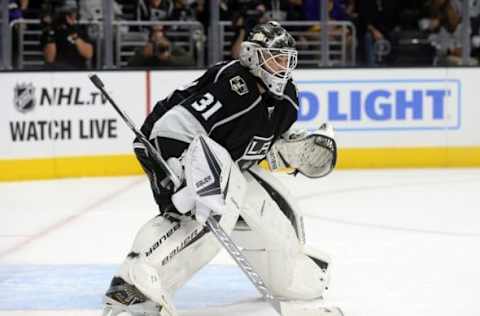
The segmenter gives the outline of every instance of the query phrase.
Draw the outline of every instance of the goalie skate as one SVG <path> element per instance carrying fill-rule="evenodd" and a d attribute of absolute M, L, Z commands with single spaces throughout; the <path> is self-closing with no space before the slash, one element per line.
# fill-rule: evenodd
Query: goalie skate
<path fill-rule="evenodd" d="M 158 304 L 150 300 L 144 295 L 133 285 L 129 284 L 119 277 L 114 277 L 112 282 L 104 298 L 104 310 L 101 316 L 170 316 L 170 314 L 163 313 L 163 308 Z"/>

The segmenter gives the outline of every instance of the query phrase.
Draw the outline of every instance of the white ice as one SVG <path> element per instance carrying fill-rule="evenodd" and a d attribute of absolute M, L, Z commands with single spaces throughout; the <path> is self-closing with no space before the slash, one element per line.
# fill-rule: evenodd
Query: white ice
<path fill-rule="evenodd" d="M 347 316 L 470 316 L 479 315 L 480 271 L 480 169 L 424 169 L 420 170 L 386 170 L 336 171 L 326 178 L 314 180 L 279 174 L 279 179 L 289 186 L 304 210 L 307 243 L 329 253 L 333 259 L 330 291 L 327 298 L 330 303 L 340 306 Z M 139 227 L 157 213 L 147 181 L 143 176 L 130 177 L 70 179 L 66 180 L 0 183 L 0 316 L 75 315 L 83 316 L 100 315 L 99 306 L 87 302 L 83 308 L 57 309 L 44 305 L 33 308 L 36 299 L 40 305 L 48 298 L 37 296 L 46 291 L 54 300 L 68 292 L 68 287 L 58 288 L 55 282 L 34 273 L 52 273 L 54 279 L 61 281 L 65 276 L 60 268 L 94 269 L 102 277 L 122 261 Z M 251 315 L 268 316 L 275 315 L 268 305 L 255 300 L 258 295 L 248 282 L 235 268 L 228 255 L 222 253 L 176 298 L 183 316 Z M 89 281 L 96 287 L 89 291 L 87 287 L 77 284 L 79 290 L 101 295 L 108 285 L 96 281 L 94 273 Z M 20 296 L 27 293 L 24 301 L 34 302 L 23 308 Z M 214 279 L 216 269 L 223 272 Z M 63 302 L 74 306 L 78 302 Z M 20 302 L 12 307 L 14 299 Z M 17 271 L 15 278 L 10 271 Z M 202 306 L 202 299 L 208 306 Z"/>

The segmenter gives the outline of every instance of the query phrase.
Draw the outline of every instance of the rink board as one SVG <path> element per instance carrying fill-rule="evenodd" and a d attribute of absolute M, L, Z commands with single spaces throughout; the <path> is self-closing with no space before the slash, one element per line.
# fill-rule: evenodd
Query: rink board
<path fill-rule="evenodd" d="M 296 127 L 314 129 L 326 120 L 335 126 L 339 153 L 339 168 L 454 167 L 467 167 L 480 166 L 480 135 L 477 124 L 480 118 L 480 108 L 477 101 L 476 84 L 480 78 L 480 69 L 415 68 L 411 69 L 343 69 L 301 70 L 296 72 L 295 79 L 299 89 L 300 107 Z M 0 125 L 0 180 L 21 180 L 64 177 L 124 175 L 142 173 L 141 169 L 132 154 L 132 133 L 91 83 L 86 72 L 14 72 L 0 74 L 0 91 L 4 102 Z M 202 71 L 103 71 L 99 74 L 119 106 L 125 110 L 139 126 L 156 101 L 169 95 L 173 89 L 186 85 L 200 75 Z"/>

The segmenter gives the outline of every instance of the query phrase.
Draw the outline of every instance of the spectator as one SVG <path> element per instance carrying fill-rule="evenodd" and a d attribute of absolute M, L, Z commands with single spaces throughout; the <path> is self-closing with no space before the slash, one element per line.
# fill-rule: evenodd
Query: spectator
<path fill-rule="evenodd" d="M 19 19 L 23 18 L 24 11 L 27 9 L 29 4 L 29 0 L 9 0 L 8 6 L 9 10 L 9 18 L 10 22 Z"/>
<path fill-rule="evenodd" d="M 305 20 L 305 16 L 303 10 L 303 4 L 304 0 L 272 0 L 263 2 L 267 8 L 267 15 L 270 19 L 278 21 L 283 21 L 287 20 L 292 21 L 296 21 Z"/>
<path fill-rule="evenodd" d="M 66 1 L 62 6 L 56 9 L 52 23 L 46 23 L 42 33 L 41 43 L 42 43 L 44 57 L 47 67 L 63 69 L 83 69 L 87 68 L 87 64 L 91 59 L 93 55 L 93 47 L 84 31 L 77 25 L 77 13 L 78 7 L 75 1 Z"/>
<path fill-rule="evenodd" d="M 431 10 L 432 16 L 429 27 L 434 32 L 429 39 L 437 51 L 437 65 L 444 65 L 448 66 L 453 65 L 462 65 L 463 38 L 462 33 L 463 33 L 461 5 L 458 1 L 450 0 L 432 0 Z M 469 65 L 475 65 L 479 63 L 475 59 L 471 58 L 468 62 Z M 466 31 L 471 35 L 471 30 Z"/>
<path fill-rule="evenodd" d="M 330 53 L 328 63 L 330 65 L 344 65 L 352 60 L 353 56 L 352 52 L 352 48 L 354 44 L 352 33 L 349 29 L 344 30 L 344 26 L 329 24 L 327 30 L 328 40 L 332 42 L 341 42 L 345 49 L 338 45 L 333 46 L 329 45 L 330 48 L 336 49 L 339 53 L 334 54 Z M 321 50 L 321 46 L 318 45 L 319 40 L 322 28 L 320 23 L 310 26 L 307 30 L 309 34 L 297 39 L 297 47 L 303 47 L 304 50 Z M 329 21 L 341 21 L 350 20 L 350 17 L 347 12 L 347 7 L 343 0 L 327 0 L 328 17 Z M 321 15 L 319 2 L 309 0 L 305 0 L 303 8 L 306 14 L 306 18 L 318 21 Z M 318 59 L 318 56 L 311 55 L 309 56 L 305 56 L 304 61 L 308 58 L 313 59 Z M 343 37 L 343 33 L 345 30 L 345 37 Z M 353 15 L 353 9 L 351 9 L 352 13 Z"/>
<path fill-rule="evenodd" d="M 472 49 L 471 56 L 475 56 L 477 60 L 477 62 L 480 58 L 480 0 L 472 0 L 470 3 L 470 15 L 471 19 L 472 39 Z"/>
<path fill-rule="evenodd" d="M 172 44 L 165 35 L 162 27 L 157 26 L 152 28 L 149 34 L 149 39 L 143 48 L 137 49 L 128 63 L 128 67 L 142 68 L 147 67 L 165 67 L 188 66 L 194 66 L 194 57 L 183 49 Z"/>
<path fill-rule="evenodd" d="M 399 3 L 398 12 L 398 18 L 397 22 L 399 30 L 404 31 L 422 31 L 419 27 L 421 20 L 426 17 L 430 15 L 429 11 L 430 11 L 429 7 L 432 0 L 406 0 Z"/>
<path fill-rule="evenodd" d="M 79 15 L 81 20 L 94 21 L 99 21 L 103 20 L 103 5 L 102 1 L 94 0 L 79 0 Z M 122 13 L 122 8 L 117 2 L 112 0 L 113 2 L 113 13 L 115 18 L 121 17 Z"/>
<path fill-rule="evenodd" d="M 365 61 L 368 66 L 373 66 L 378 64 L 377 55 L 375 48 L 377 43 L 384 40 L 389 41 L 391 33 L 397 24 L 398 20 L 398 16 L 399 0 L 380 0 L 374 1 L 370 0 L 368 1 L 358 1 L 357 6 L 359 17 L 359 28 L 358 32 L 360 46 L 362 44 Z"/>
<path fill-rule="evenodd" d="M 329 1 L 327 5 L 329 14 L 329 19 L 339 21 L 345 20 L 349 20 L 349 17 L 347 13 L 353 4 L 350 4 L 353 1 L 349 0 L 348 2 L 349 4 L 347 5 L 344 0 L 335 0 Z M 312 21 L 319 21 L 320 19 L 321 5 L 320 1 L 316 0 L 303 0 L 303 13 L 306 19 Z"/>
<path fill-rule="evenodd" d="M 140 0 L 138 11 L 138 19 L 144 21 L 162 21 L 170 19 L 172 16 L 175 6 L 174 0 Z"/>
<path fill-rule="evenodd" d="M 41 10 L 44 1 L 28 1 L 28 6 L 25 11 L 24 9 L 22 15 L 24 19 L 39 19 L 41 14 Z"/>
<path fill-rule="evenodd" d="M 235 34 L 231 49 L 231 54 L 233 59 L 238 59 L 241 44 L 246 38 L 255 25 L 266 23 L 269 19 L 267 15 L 267 6 L 266 1 L 256 0 L 237 0 L 237 2 L 233 4 L 232 9 L 236 13 L 233 17 L 232 23 Z"/>
<path fill-rule="evenodd" d="M 198 22 L 196 18 L 196 9 L 194 5 L 187 0 L 174 0 L 174 8 L 171 15 L 170 14 L 169 20 L 177 22 L 194 22 L 192 21 Z M 182 24 L 178 25 L 173 25 L 169 26 L 169 31 L 187 31 L 191 30 L 191 26 L 186 26 Z M 203 32 L 201 36 L 206 36 Z"/>
<path fill-rule="evenodd" d="M 174 8 L 172 13 L 170 17 L 171 20 L 178 21 L 195 21 L 196 19 L 196 12 L 194 6 L 186 0 L 175 0 L 174 3 Z"/>
<path fill-rule="evenodd" d="M 399 66 L 432 66 L 434 58 L 434 50 L 428 41 L 429 32 L 426 32 L 419 27 L 423 18 L 429 16 L 428 9 L 431 0 L 403 0 L 396 6 L 397 11 L 395 14 L 396 21 L 393 29 L 388 35 L 388 42 L 383 41 L 383 55 L 381 45 L 377 46 L 377 60 L 384 64 Z"/>
<path fill-rule="evenodd" d="M 210 4 L 210 0 L 194 0 L 192 5 L 195 10 L 196 19 L 202 23 L 207 30 L 209 24 Z M 234 10 L 237 4 L 235 0 L 219 0 L 219 4 L 220 18 L 221 21 L 231 21 L 233 17 Z"/>
<path fill-rule="evenodd" d="M 60 11 L 65 5 L 74 6 L 78 6 L 78 1 L 72 0 L 44 0 L 39 3 L 34 1 L 31 6 L 36 6 L 40 5 L 41 22 L 45 24 L 52 24 L 54 19 L 58 16 Z"/>
<path fill-rule="evenodd" d="M 103 38 L 103 23 L 100 22 L 103 21 L 103 2 L 96 0 L 78 0 L 79 10 L 79 14 L 80 20 L 89 22 L 89 24 L 85 26 L 86 31 L 90 40 L 94 42 Z M 122 9 L 121 5 L 114 0 L 107 0 L 112 1 L 113 17 L 114 20 L 122 20 L 123 18 Z M 128 26 L 117 26 L 116 29 L 117 32 L 126 33 L 128 32 Z M 98 58 L 101 56 L 95 56 Z"/>
<path fill-rule="evenodd" d="M 478 0 L 469 0 L 469 5 L 470 15 L 472 18 L 476 17 L 480 15 L 480 1 Z"/>
<path fill-rule="evenodd" d="M 289 21 L 299 21 L 307 19 L 302 9 L 303 7 L 303 0 L 287 0 L 283 10 L 286 10 L 287 14 L 286 19 Z"/>

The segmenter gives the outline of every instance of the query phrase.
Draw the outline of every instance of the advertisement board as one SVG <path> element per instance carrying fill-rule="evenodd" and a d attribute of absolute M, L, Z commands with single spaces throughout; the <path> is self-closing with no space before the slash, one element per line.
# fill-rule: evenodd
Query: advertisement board
<path fill-rule="evenodd" d="M 297 70 L 295 76 L 300 104 L 296 128 L 316 129 L 323 122 L 329 122 L 335 127 L 338 146 L 340 150 L 339 167 L 389 167 L 480 166 L 480 134 L 477 127 L 480 116 L 480 108 L 476 103 L 476 84 L 480 75 L 480 69 L 413 68 L 409 69 L 339 69 Z M 35 178 L 62 176 L 126 174 L 142 172 L 131 152 L 132 133 L 91 83 L 86 72 L 22 72 L 0 74 L 0 91 L 3 97 L 3 114 L 0 119 L 0 166 L 3 172 L 2 179 L 29 179 L 30 170 L 35 170 Z M 167 71 L 98 72 L 116 101 L 132 118 L 139 127 L 157 101 L 166 97 L 174 90 L 188 85 L 202 74 L 203 70 Z M 15 169 L 28 170 L 19 177 Z"/>
<path fill-rule="evenodd" d="M 3 108 L 0 123 L 0 157 L 3 165 L 9 165 L 8 170 L 4 170 L 3 177 L 23 170 L 13 171 L 14 168 L 20 169 L 25 168 L 25 162 L 35 163 L 38 168 L 52 169 L 65 164 L 66 159 L 77 165 L 81 156 L 86 163 L 88 157 L 93 157 L 112 156 L 131 155 L 133 135 L 106 100 L 89 80 L 87 72 L 23 72 L 19 73 L 0 73 L 0 91 L 3 101 Z M 146 114 L 145 74 L 141 72 L 102 72 L 101 76 L 108 90 L 117 101 L 129 114 L 137 124 L 141 124 Z M 67 166 L 68 171 L 76 168 L 74 166 Z M 15 166 L 11 163 L 15 161 L 19 161 Z M 49 175 L 56 172 L 49 170 Z M 70 171 L 66 174 L 76 174 Z M 84 164 L 81 169 L 86 169 Z"/>

